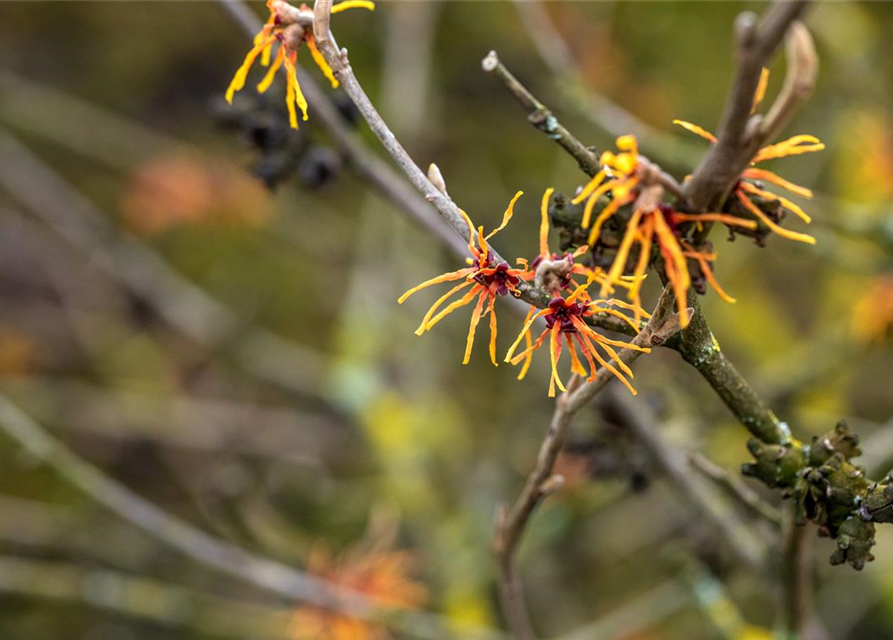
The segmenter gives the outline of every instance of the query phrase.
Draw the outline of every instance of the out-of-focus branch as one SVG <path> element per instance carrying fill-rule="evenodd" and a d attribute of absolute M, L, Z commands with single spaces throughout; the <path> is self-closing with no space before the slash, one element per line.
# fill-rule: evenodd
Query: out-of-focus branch
<path fill-rule="evenodd" d="M 566 41 L 557 28 L 541 0 L 514 0 L 514 5 L 523 25 L 541 58 L 556 81 L 564 102 L 570 105 L 602 131 L 614 138 L 627 134 L 635 135 L 643 149 L 663 164 L 688 171 L 700 158 L 701 153 L 695 146 L 684 139 L 651 126 L 595 90 L 586 79 Z"/>
<path fill-rule="evenodd" d="M 809 524 L 796 524 L 794 509 L 789 509 L 786 515 L 782 540 L 782 557 L 780 582 L 781 596 L 779 600 L 778 613 L 780 624 L 787 637 L 793 640 L 808 640 L 804 635 L 809 623 L 812 613 L 813 588 L 811 542 Z"/>
<path fill-rule="evenodd" d="M 605 403 L 645 448 L 657 468 L 664 472 L 668 480 L 681 496 L 707 524 L 721 535 L 738 560 L 757 570 L 763 569 L 766 551 L 764 542 L 729 509 L 725 501 L 690 472 L 682 452 L 668 443 L 657 427 L 654 417 L 643 402 L 636 402 L 625 395 L 609 389 L 605 396 Z"/>
<path fill-rule="evenodd" d="M 764 500 L 737 475 L 730 473 L 720 467 L 703 455 L 697 452 L 691 452 L 688 458 L 689 464 L 702 475 L 724 490 L 726 494 L 735 500 L 750 513 L 775 526 L 780 526 L 782 522 L 782 516 L 778 509 Z"/>
<path fill-rule="evenodd" d="M 156 539 L 178 550 L 192 559 L 255 586 L 289 599 L 339 611 L 358 618 L 382 620 L 415 636 L 431 638 L 445 638 L 450 636 L 446 622 L 436 615 L 415 611 L 379 608 L 364 595 L 227 543 L 162 510 L 79 457 L 51 435 L 7 398 L 0 393 L 0 430 L 34 456 L 54 469 L 59 475 L 98 503 L 103 505 Z M 470 631 L 466 635 L 491 638 L 499 635 L 488 632 L 478 633 Z"/>
<path fill-rule="evenodd" d="M 587 404 L 613 379 L 613 374 L 601 368 L 594 380 L 585 382 L 579 376 L 574 376 L 568 386 L 568 390 L 557 399 L 554 413 L 539 451 L 536 463 L 521 492 L 511 508 L 502 507 L 497 513 L 492 545 L 503 572 L 501 588 L 504 609 L 512 630 L 520 640 L 525 640 L 534 637 L 527 622 L 514 565 L 516 551 L 532 513 L 543 499 L 563 486 L 563 477 L 553 475 L 554 464 L 566 440 L 573 418 Z M 674 297 L 671 289 L 666 287 L 647 325 L 631 343 L 643 347 L 657 346 L 679 331 L 678 317 L 672 312 Z M 624 349 L 619 352 L 619 359 L 629 366 L 643 352 L 631 349 Z"/>
<path fill-rule="evenodd" d="M 684 191 L 685 199 L 696 212 L 721 206 L 735 181 L 762 145 L 781 128 L 797 102 L 790 98 L 803 95 L 802 87 L 814 73 L 805 60 L 809 55 L 804 46 L 811 46 L 811 39 L 803 26 L 794 29 L 789 54 L 794 54 L 794 63 L 789 66 L 789 73 L 800 73 L 799 77 L 791 82 L 797 89 L 786 97 L 784 93 L 765 119 L 759 115 L 752 115 L 754 98 L 763 68 L 767 66 L 781 40 L 806 8 L 809 0 L 776 0 L 760 22 L 752 12 L 741 13 L 736 21 L 735 30 L 737 71 L 717 133 L 717 141 L 708 151 L 685 185 Z"/>
<path fill-rule="evenodd" d="M 0 593 L 20 595 L 47 601 L 68 604 L 74 603 L 147 622 L 169 629 L 233 640 L 240 640 L 249 637 L 259 640 L 286 640 L 292 636 L 287 632 L 291 613 L 287 608 L 245 602 L 196 592 L 180 586 L 100 568 L 82 568 L 71 564 L 2 556 L 0 560 Z"/>
<path fill-rule="evenodd" d="M 320 394 L 321 376 L 325 363 L 317 352 L 281 338 L 265 330 L 249 329 L 237 313 L 183 277 L 158 254 L 146 245 L 116 229 L 92 203 L 8 132 L 0 130 L 0 183 L 8 193 L 48 225 L 68 243 L 90 259 L 107 274 L 147 303 L 169 324 L 210 350 L 226 346 L 244 368 L 257 376 L 293 392 Z"/>
<path fill-rule="evenodd" d="M 483 70 L 501 81 L 527 113 L 528 122 L 552 139 L 576 160 L 582 171 L 591 176 L 595 175 L 600 169 L 600 164 L 594 151 L 587 147 L 565 128 L 547 107 L 528 91 L 502 63 L 495 51 L 491 51 L 482 61 Z"/>

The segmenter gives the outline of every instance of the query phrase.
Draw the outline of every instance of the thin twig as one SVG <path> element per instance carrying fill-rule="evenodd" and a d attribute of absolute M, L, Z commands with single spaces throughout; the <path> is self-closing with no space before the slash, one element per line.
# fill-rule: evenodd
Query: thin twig
<path fill-rule="evenodd" d="M 253 603 L 201 593 L 177 585 L 97 567 L 80 567 L 62 562 L 0 556 L 0 593 L 21 595 L 42 601 L 81 605 L 185 633 L 232 640 L 242 640 L 248 637 L 257 640 L 286 640 L 293 636 L 287 630 L 292 613 L 288 608 Z"/>
<path fill-rule="evenodd" d="M 600 169 L 600 164 L 596 155 L 593 150 L 587 147 L 565 128 L 547 107 L 534 96 L 530 92 L 504 65 L 499 59 L 496 51 L 491 51 L 482 61 L 483 70 L 502 82 L 505 86 L 527 113 L 528 122 L 541 131 L 563 148 L 576 160 L 583 172 L 593 177 Z"/>
<path fill-rule="evenodd" d="M 794 506 L 790 506 L 786 515 L 782 540 L 782 556 L 780 581 L 781 593 L 778 612 L 780 624 L 788 640 L 806 640 L 804 635 L 811 619 L 813 576 L 809 524 L 799 524 L 795 522 Z"/>
<path fill-rule="evenodd" d="M 709 479 L 725 491 L 725 493 L 746 508 L 748 512 L 763 519 L 774 526 L 780 526 L 782 522 L 781 511 L 764 500 L 737 475 L 731 473 L 720 467 L 703 455 L 697 452 L 690 452 L 688 458 L 690 465 L 705 477 Z"/>
<path fill-rule="evenodd" d="M 541 102 L 511 73 L 499 59 L 495 51 L 491 51 L 482 61 L 482 69 L 502 82 L 526 111 L 528 122 L 555 141 L 575 159 L 583 171 L 592 177 L 600 170 L 600 164 L 594 152 L 563 126 L 548 108 Z M 657 176 L 660 183 L 666 190 L 678 198 L 683 198 L 682 187 L 673 176 L 664 171 L 655 163 L 640 155 L 640 162 L 646 163 Z"/>
<path fill-rule="evenodd" d="M 318 352 L 283 339 L 263 329 L 250 329 L 237 313 L 182 276 L 160 255 L 143 243 L 116 229 L 96 206 L 8 132 L 0 130 L 0 183 L 7 192 L 107 274 L 149 304 L 168 324 L 210 350 L 226 345 L 245 369 L 264 379 L 293 392 L 321 394 L 320 381 L 325 364 Z"/>
<path fill-rule="evenodd" d="M 791 25 L 800 17 L 809 0 L 776 0 L 760 22 L 751 11 L 740 14 L 735 25 L 737 71 L 717 133 L 717 141 L 708 151 L 685 185 L 684 192 L 687 201 L 696 212 L 720 206 L 733 185 L 765 139 L 761 132 L 762 116 L 752 116 L 753 101 L 762 71 Z"/>
<path fill-rule="evenodd" d="M 508 620 L 517 637 L 523 640 L 533 637 L 527 625 L 514 568 L 514 558 L 519 543 L 532 514 L 542 499 L 561 485 L 562 479 L 552 475 L 555 462 L 566 440 L 573 418 L 589 402 L 613 379 L 613 374 L 601 368 L 594 380 L 585 382 L 577 376 L 572 379 L 567 391 L 557 399 L 554 413 L 540 448 L 536 462 L 518 498 L 510 509 L 502 508 L 497 512 L 492 545 L 503 572 L 501 585 L 504 603 L 511 605 L 505 609 Z M 657 346 L 679 331 L 678 317 L 672 313 L 673 295 L 669 286 L 664 291 L 649 322 L 631 343 L 639 347 Z M 643 352 L 632 349 L 624 349 L 619 352 L 619 359 L 628 365 L 635 361 Z"/>
<path fill-rule="evenodd" d="M 682 138 L 651 126 L 593 88 L 586 78 L 567 43 L 553 21 L 541 0 L 514 0 L 514 5 L 525 29 L 540 57 L 549 69 L 562 95 L 563 101 L 601 130 L 614 138 L 628 134 L 636 136 L 641 147 L 663 164 L 686 171 L 701 158 L 701 152 L 696 146 Z"/>

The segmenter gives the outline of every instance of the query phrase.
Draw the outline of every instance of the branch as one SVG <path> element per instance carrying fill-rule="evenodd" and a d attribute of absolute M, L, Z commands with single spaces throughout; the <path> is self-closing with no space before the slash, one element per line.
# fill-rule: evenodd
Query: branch
<path fill-rule="evenodd" d="M 690 452 L 688 458 L 690 465 L 702 475 L 724 490 L 726 494 L 734 499 L 750 513 L 777 527 L 782 525 L 782 516 L 778 509 L 764 500 L 738 476 L 728 472 L 703 455 L 697 452 Z"/>
<path fill-rule="evenodd" d="M 525 29 L 540 57 L 556 80 L 564 102 L 575 108 L 578 113 L 612 138 L 631 133 L 639 140 L 640 145 L 662 163 L 688 172 L 701 156 L 701 151 L 693 144 L 684 139 L 651 126 L 594 89 L 587 80 L 568 45 L 541 1 L 537 0 L 514 0 L 514 5 Z"/>
<path fill-rule="evenodd" d="M 559 397 L 550 424 L 540 448 L 536 463 L 514 505 L 509 509 L 502 508 L 497 513 L 492 545 L 503 572 L 502 586 L 503 602 L 509 605 L 507 611 L 509 621 L 518 638 L 522 640 L 533 637 L 524 623 L 523 607 L 519 605 L 520 595 L 513 565 L 517 547 L 533 512 L 542 499 L 562 486 L 564 478 L 552 475 L 553 467 L 568 435 L 573 418 L 589 402 L 614 378 L 606 369 L 600 369 L 594 381 L 584 382 L 579 376 L 574 376 L 568 386 L 568 391 Z M 674 298 L 671 288 L 666 287 L 649 322 L 632 342 L 637 346 L 657 346 L 679 331 L 678 317 L 672 313 Z M 624 348 L 619 353 L 619 359 L 628 365 L 635 361 L 643 352 Z"/>
<path fill-rule="evenodd" d="M 733 184 L 767 138 L 767 134 L 774 133 L 783 123 L 777 119 L 774 123 L 757 115 L 751 116 L 754 97 L 763 68 L 766 67 L 784 35 L 805 10 L 808 0 L 776 0 L 759 24 L 755 15 L 749 12 L 741 13 L 735 24 L 737 71 L 717 133 L 717 141 L 706 154 L 685 185 L 684 192 L 686 199 L 696 212 L 721 206 Z M 786 118 L 791 110 L 786 106 L 782 115 Z"/>
<path fill-rule="evenodd" d="M 128 617 L 185 633 L 234 640 L 242 640 L 249 637 L 258 640 L 286 640 L 293 636 L 287 632 L 291 613 L 288 608 L 257 604 L 200 593 L 177 585 L 100 568 L 81 568 L 70 564 L 5 556 L 0 558 L 0 592 L 62 603 L 73 603 Z"/>
<path fill-rule="evenodd" d="M 656 426 L 655 421 L 644 403 L 634 401 L 625 395 L 616 393 L 606 393 L 605 402 L 629 429 L 637 440 L 644 446 L 655 465 L 665 473 L 670 483 L 685 501 L 691 505 L 697 514 L 722 536 L 738 560 L 755 569 L 762 569 L 766 556 L 765 544 L 729 509 L 727 503 L 693 476 L 687 467 L 684 454 L 667 442 Z"/>
<path fill-rule="evenodd" d="M 803 639 L 811 617 L 813 577 L 811 548 L 808 525 L 795 523 L 796 514 L 790 509 L 784 523 L 781 571 L 781 597 L 779 603 L 779 620 L 786 637 L 795 640 Z"/>
<path fill-rule="evenodd" d="M 781 423 L 723 353 L 718 342 L 712 333 L 702 312 L 697 294 L 689 291 L 688 303 L 695 311 L 690 326 L 668 345 L 674 348 L 703 376 L 741 424 L 747 428 L 753 436 L 766 443 L 781 444 L 790 441 L 790 431 L 786 424 Z"/>
<path fill-rule="evenodd" d="M 492 50 L 482 61 L 483 70 L 502 82 L 509 91 L 527 113 L 527 118 L 531 125 L 543 132 L 571 155 L 577 162 L 582 171 L 590 176 L 594 176 L 600 169 L 600 164 L 594 151 L 587 147 L 568 131 L 557 119 L 548 108 L 530 93 L 500 61 L 496 52 Z"/>
<path fill-rule="evenodd" d="M 530 123 L 564 148 L 577 162 L 582 170 L 590 176 L 596 175 L 600 168 L 600 164 L 594 153 L 562 125 L 558 121 L 549 109 L 534 96 L 504 65 L 499 59 L 495 51 L 491 51 L 482 61 L 483 70 L 501 81 L 526 111 Z M 676 197 L 683 197 L 682 188 L 673 176 L 660 169 L 661 167 L 640 155 L 640 161 L 645 162 L 657 173 L 661 185 Z"/>

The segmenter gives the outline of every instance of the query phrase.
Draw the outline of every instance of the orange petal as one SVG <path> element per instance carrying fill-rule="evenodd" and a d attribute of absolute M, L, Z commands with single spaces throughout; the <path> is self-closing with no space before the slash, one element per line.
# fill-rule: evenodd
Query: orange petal
<path fill-rule="evenodd" d="M 554 387 L 556 383 L 560 391 L 567 392 L 563 384 L 558 373 L 557 366 L 560 357 L 561 347 L 561 341 L 557 339 L 560 329 L 560 323 L 555 323 L 550 332 L 550 349 L 551 375 L 549 397 L 554 397 L 555 393 Z"/>
<path fill-rule="evenodd" d="M 466 281 L 452 288 L 438 299 L 429 309 L 423 318 L 415 333 L 420 336 L 427 330 L 427 326 L 432 317 L 442 304 L 460 290 L 471 285 L 471 282 Z"/>
<path fill-rule="evenodd" d="M 460 299 L 451 303 L 431 319 L 428 323 L 425 328 L 426 331 L 431 329 L 445 317 L 454 311 L 471 303 L 475 296 L 476 295 L 481 292 L 482 288 L 480 285 L 476 285 L 464 296 Z"/>
<path fill-rule="evenodd" d="M 767 170 L 755 168 L 749 168 L 742 173 L 742 177 L 769 182 L 796 194 L 806 198 L 813 198 L 813 193 L 810 189 L 797 185 L 786 180 L 773 172 Z"/>
<path fill-rule="evenodd" d="M 225 95 L 227 102 L 231 104 L 235 93 L 243 88 L 249 71 L 257 57 L 265 47 L 275 41 L 275 36 L 270 36 L 257 44 L 249 51 L 241 65 L 234 76 L 227 90 Z"/>
<path fill-rule="evenodd" d="M 672 123 L 684 128 L 690 132 L 706 139 L 713 143 L 717 142 L 716 136 L 699 126 L 695 124 L 686 121 L 675 119 Z"/>
<path fill-rule="evenodd" d="M 620 180 L 610 180 L 602 185 L 592 193 L 586 203 L 584 210 L 583 218 L 580 226 L 585 229 L 589 227 L 589 224 L 594 207 L 600 197 L 613 188 L 620 184 Z"/>
<path fill-rule="evenodd" d="M 773 221 L 748 198 L 741 190 L 736 192 L 739 199 L 745 207 L 767 226 L 771 230 L 777 234 L 788 239 L 813 245 L 817 242 L 814 237 L 804 234 L 791 231 L 780 226 Z"/>
<path fill-rule="evenodd" d="M 803 209 L 788 199 L 773 193 L 760 189 L 750 183 L 742 182 L 741 188 L 749 192 L 767 199 L 780 202 L 785 208 L 793 212 L 807 224 L 811 223 L 811 217 L 803 211 Z"/>
<path fill-rule="evenodd" d="M 495 310 L 495 296 L 490 296 L 490 306 L 489 310 L 490 314 L 490 321 L 489 325 L 490 331 L 490 336 L 489 351 L 492 364 L 498 367 L 496 356 L 497 323 L 497 318 Z"/>
<path fill-rule="evenodd" d="M 548 315 L 553 312 L 549 309 L 544 309 L 531 316 L 529 313 L 528 318 L 523 327 L 522 330 L 514 342 L 509 349 L 505 358 L 504 361 L 508 362 L 513 360 L 513 354 L 515 350 L 525 334 L 528 334 L 531 327 L 535 320 L 541 316 Z"/>
<path fill-rule="evenodd" d="M 487 298 L 487 291 L 483 289 L 480 293 L 471 318 L 467 339 L 465 352 L 462 363 L 467 364 L 469 363 L 473 345 L 476 328 L 481 316 L 483 305 Z"/>
<path fill-rule="evenodd" d="M 687 221 L 701 221 L 720 222 L 729 226 L 737 226 L 752 229 L 757 229 L 757 224 L 752 220 L 743 219 L 732 215 L 719 213 L 686 214 L 674 213 L 674 218 L 678 220 Z"/>
<path fill-rule="evenodd" d="M 519 190 L 511 200 L 505 211 L 501 224 L 483 239 L 487 240 L 503 229 L 510 221 L 513 215 L 513 209 L 516 202 L 523 194 L 523 192 Z"/>
<path fill-rule="evenodd" d="M 544 192 L 541 203 L 541 220 L 539 232 L 539 256 L 545 259 L 551 258 L 551 254 L 548 242 L 548 235 L 550 226 L 550 222 L 548 212 L 548 204 L 555 189 L 550 187 Z"/>
<path fill-rule="evenodd" d="M 324 57 L 318 49 L 312 36 L 306 36 L 306 42 L 309 50 L 314 61 L 323 73 L 325 77 L 329 80 L 333 89 L 339 87 L 339 82 L 335 77 L 332 69 Z"/>
<path fill-rule="evenodd" d="M 260 93 L 265 93 L 271 85 L 275 77 L 275 74 L 282 65 L 285 55 L 284 47 L 281 46 L 273 63 L 269 68 L 263 79 L 257 86 L 257 91 Z"/>
<path fill-rule="evenodd" d="M 618 280 L 625 269 L 628 255 L 633 243 L 637 237 L 639 222 L 642 216 L 642 211 L 637 209 L 633 214 L 628 223 L 626 231 L 618 249 L 611 267 L 601 288 L 600 292 L 600 296 L 604 297 L 612 288 L 612 284 Z"/>
<path fill-rule="evenodd" d="M 584 200 L 600 185 L 607 175 L 605 170 L 601 170 L 590 180 L 577 196 L 572 199 L 572 203 L 576 205 Z"/>
<path fill-rule="evenodd" d="M 465 277 L 475 270 L 471 268 L 464 268 L 457 271 L 446 273 L 426 281 L 408 290 L 398 298 L 398 304 L 402 304 L 406 299 L 416 292 L 424 288 L 443 282 L 448 282 L 457 280 Z"/>
<path fill-rule="evenodd" d="M 769 75 L 770 73 L 768 67 L 763 67 L 761 73 L 755 93 L 752 105 L 751 114 L 755 112 L 758 106 L 764 99 L 768 85 Z"/>
<path fill-rule="evenodd" d="M 824 149 L 825 145 L 816 137 L 811 135 L 802 134 L 790 138 L 784 141 L 762 148 L 751 162 L 754 164 L 767 160 L 820 151 Z"/>
<path fill-rule="evenodd" d="M 529 369 L 532 359 L 532 339 L 529 331 L 525 331 L 524 334 L 526 342 L 526 357 L 517 378 L 519 380 L 523 380 Z M 525 319 L 525 324 L 529 321 L 531 317 L 536 311 L 536 307 L 532 305 L 531 306 Z"/>
<path fill-rule="evenodd" d="M 332 7 L 331 12 L 333 14 L 346 10 L 354 8 L 363 8 L 373 12 L 375 8 L 375 3 L 368 0 L 345 0 Z"/>

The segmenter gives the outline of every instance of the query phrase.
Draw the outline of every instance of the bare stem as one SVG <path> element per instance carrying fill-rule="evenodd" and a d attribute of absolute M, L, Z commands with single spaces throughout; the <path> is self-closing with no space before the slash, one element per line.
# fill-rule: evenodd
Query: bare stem
<path fill-rule="evenodd" d="M 753 13 L 745 12 L 739 16 L 735 24 L 737 71 L 717 133 L 717 141 L 706 154 L 685 185 L 684 192 L 686 199 L 695 211 L 700 211 L 721 206 L 732 186 L 764 140 L 764 136 L 759 134 L 762 116 L 751 116 L 754 97 L 762 70 L 768 63 L 789 28 L 805 10 L 809 0 L 777 0 L 760 22 Z"/>
<path fill-rule="evenodd" d="M 540 448 L 534 468 L 529 475 L 522 492 L 509 510 L 501 509 L 497 515 L 493 538 L 493 548 L 502 569 L 502 591 L 512 596 L 506 614 L 513 628 L 523 628 L 517 597 L 519 592 L 514 571 L 514 558 L 520 541 L 532 514 L 542 499 L 560 485 L 561 480 L 553 475 L 554 464 L 566 440 L 573 418 L 589 402 L 613 379 L 613 375 L 605 369 L 600 369 L 595 379 L 587 382 L 575 376 L 568 386 L 568 391 L 557 399 L 554 413 Z M 672 290 L 668 287 L 664 291 L 649 322 L 632 342 L 635 346 L 646 347 L 660 345 L 679 330 L 678 318 L 672 311 L 674 300 Z M 635 361 L 643 352 L 632 349 L 624 349 L 619 352 L 619 359 L 628 365 Z M 523 631 L 518 637 L 522 640 L 531 637 Z"/>
<path fill-rule="evenodd" d="M 546 106 L 537 99 L 505 66 L 499 59 L 496 51 L 491 51 L 482 61 L 483 70 L 502 82 L 507 89 L 527 113 L 528 122 L 548 136 L 564 149 L 576 160 L 583 172 L 593 177 L 599 170 L 600 164 L 595 153 L 566 129 Z"/>
<path fill-rule="evenodd" d="M 801 525 L 796 524 L 793 509 L 789 509 L 784 525 L 781 571 L 781 597 L 779 603 L 779 615 L 781 627 L 785 635 L 785 640 L 804 640 L 811 614 L 813 576 L 809 524 Z"/>

